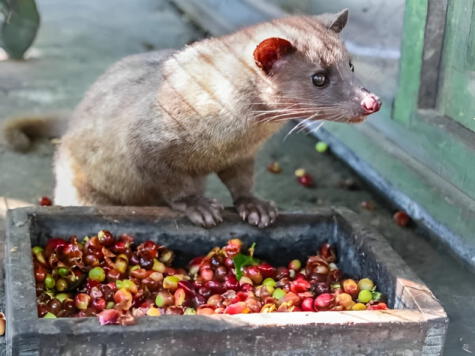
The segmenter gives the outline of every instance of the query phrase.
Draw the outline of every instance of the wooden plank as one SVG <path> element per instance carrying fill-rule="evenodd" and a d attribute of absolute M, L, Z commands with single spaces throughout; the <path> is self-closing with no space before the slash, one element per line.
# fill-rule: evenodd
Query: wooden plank
<path fill-rule="evenodd" d="M 473 75 L 474 67 L 471 61 L 471 42 L 475 40 L 475 7 L 472 0 L 451 0 L 449 3 L 444 50 L 442 78 L 442 86 L 439 97 L 440 101 L 440 106 L 444 113 L 470 130 L 475 131 L 475 119 L 474 121 L 475 105 L 473 89 L 475 84 L 475 80 Z"/>
<path fill-rule="evenodd" d="M 406 1 L 404 19 L 405 19 L 402 43 L 400 66 L 400 77 L 399 88 L 394 105 L 394 118 L 403 123 L 408 124 L 412 115 L 416 110 L 420 84 L 420 79 L 422 64 L 424 41 L 424 35 L 428 5 L 428 0 L 420 0 L 416 1 Z"/>
<path fill-rule="evenodd" d="M 25 207 L 29 207 L 34 205 L 31 203 L 20 200 L 9 198 L 5 198 L 5 202 L 7 210 L 12 209 L 20 208 Z"/>
<path fill-rule="evenodd" d="M 419 100 L 418 104 L 420 108 L 428 109 L 429 108 L 436 108 L 437 96 L 439 89 L 439 75 L 440 77 L 443 44 L 445 33 L 445 26 L 447 11 L 447 0 L 434 0 L 429 2 L 427 19 L 425 31 L 425 37 L 423 55 L 423 60 L 421 74 L 421 80 L 419 92 Z"/>
<path fill-rule="evenodd" d="M 263 1 L 259 1 L 255 4 L 250 1 L 246 1 L 242 0 L 238 1 L 206 0 L 172 0 L 172 2 L 194 22 L 214 36 L 219 36 L 233 32 L 242 27 L 265 21 L 277 16 L 279 12 L 275 6 L 266 5 Z M 269 12 L 262 12 L 266 7 Z"/>
<path fill-rule="evenodd" d="M 255 9 L 257 9 L 264 17 L 271 18 L 276 18 L 283 17 L 289 14 L 286 13 L 286 12 L 276 5 L 266 0 L 242 0 L 246 3 Z"/>

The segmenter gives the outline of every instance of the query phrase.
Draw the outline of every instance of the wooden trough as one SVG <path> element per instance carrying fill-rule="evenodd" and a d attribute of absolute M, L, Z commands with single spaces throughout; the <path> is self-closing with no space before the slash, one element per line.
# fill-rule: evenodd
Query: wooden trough
<path fill-rule="evenodd" d="M 207 230 L 191 225 L 182 215 L 161 208 L 86 208 L 37 207 L 12 210 L 8 213 L 5 268 L 6 279 L 7 355 L 139 355 L 152 354 L 169 355 L 208 354 L 231 355 L 313 355 L 317 354 L 346 355 L 354 354 L 419 355 L 437 355 L 442 353 L 447 327 L 447 317 L 443 309 L 431 292 L 412 272 L 381 235 L 360 224 L 356 215 L 347 209 L 322 209 L 310 214 L 292 213 L 282 214 L 274 226 L 261 230 L 240 222 L 238 216 L 231 212 L 225 212 L 225 222 L 216 228 Z M 150 239 L 168 246 L 177 253 L 177 263 L 207 252 L 212 247 L 222 245 L 231 237 L 238 237 L 248 244 L 256 242 L 256 255 L 276 264 L 283 264 L 294 258 L 304 258 L 315 253 L 318 246 L 325 241 L 335 244 L 338 252 L 338 265 L 345 272 L 356 277 L 369 277 L 376 281 L 379 289 L 388 296 L 389 305 L 393 310 L 371 311 L 315 312 L 201 316 L 185 316 L 169 315 L 141 318 L 135 326 L 100 326 L 96 318 L 73 318 L 41 319 L 37 317 L 31 246 L 44 244 L 49 237 L 65 237 L 75 234 L 79 236 L 95 233 L 101 229 L 107 229 L 114 233 L 130 233 L 139 241 Z"/>

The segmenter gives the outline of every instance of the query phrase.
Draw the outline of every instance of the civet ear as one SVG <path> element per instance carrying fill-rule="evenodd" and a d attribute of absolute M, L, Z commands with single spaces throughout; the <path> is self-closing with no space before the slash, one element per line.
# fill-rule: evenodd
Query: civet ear
<path fill-rule="evenodd" d="M 253 53 L 256 65 L 260 68 L 268 75 L 274 64 L 280 59 L 294 51 L 293 45 L 287 40 L 280 38 L 275 37 L 266 39 L 259 44 L 256 48 Z"/>
<path fill-rule="evenodd" d="M 337 13 L 325 13 L 318 15 L 312 17 L 322 24 L 328 29 L 336 33 L 340 33 L 346 25 L 348 20 L 348 9 L 344 9 Z"/>
<path fill-rule="evenodd" d="M 349 12 L 347 8 L 346 8 L 335 14 L 328 15 L 327 26 L 327 28 L 337 33 L 340 33 L 346 25 L 348 20 L 348 14 Z"/>

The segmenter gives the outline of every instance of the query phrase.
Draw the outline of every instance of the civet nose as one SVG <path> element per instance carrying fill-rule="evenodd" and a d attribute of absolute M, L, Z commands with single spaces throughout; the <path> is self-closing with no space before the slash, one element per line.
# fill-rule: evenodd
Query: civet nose
<path fill-rule="evenodd" d="M 363 93 L 364 91 L 364 96 L 361 102 L 361 106 L 363 110 L 365 115 L 369 115 L 376 112 L 380 110 L 381 106 L 381 100 L 375 95 L 366 90 L 366 89 L 362 88 Z"/>

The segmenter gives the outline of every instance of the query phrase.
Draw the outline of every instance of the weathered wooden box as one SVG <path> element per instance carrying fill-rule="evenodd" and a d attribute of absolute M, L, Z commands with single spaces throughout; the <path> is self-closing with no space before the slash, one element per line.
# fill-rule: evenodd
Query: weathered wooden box
<path fill-rule="evenodd" d="M 358 223 L 356 214 L 344 209 L 324 209 L 311 214 L 294 213 L 281 215 L 274 226 L 260 230 L 241 223 L 235 213 L 225 213 L 225 223 L 214 229 L 206 230 L 192 225 L 180 215 L 161 208 L 52 208 L 27 208 L 8 211 L 5 270 L 6 274 L 7 352 L 12 355 L 187 355 L 191 354 L 246 355 L 313 355 L 317 354 L 338 355 L 372 354 L 399 355 L 436 355 L 442 352 L 447 326 L 446 314 L 433 294 L 409 269 L 380 235 Z M 395 310 L 301 313 L 252 314 L 232 316 L 167 316 L 141 318 L 134 327 L 100 326 L 96 318 L 39 319 L 36 314 L 35 287 L 30 249 L 32 245 L 44 244 L 47 238 L 54 236 L 84 235 L 94 233 L 103 228 L 119 233 L 127 232 L 136 236 L 137 240 L 151 239 L 171 247 L 182 260 L 208 251 L 211 247 L 224 244 L 231 236 L 238 236 L 248 243 L 257 242 L 256 254 L 275 263 L 283 263 L 293 258 L 302 258 L 315 253 L 317 247 L 324 241 L 336 244 L 339 254 L 339 266 L 346 272 L 355 276 L 368 276 L 376 281 L 380 289 L 389 296 L 389 305 Z"/>

